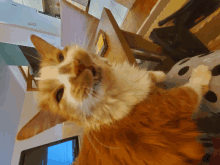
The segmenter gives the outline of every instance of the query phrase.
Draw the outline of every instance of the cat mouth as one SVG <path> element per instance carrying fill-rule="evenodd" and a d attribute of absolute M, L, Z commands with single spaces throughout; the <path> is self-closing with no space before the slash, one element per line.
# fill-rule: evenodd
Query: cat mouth
<path fill-rule="evenodd" d="M 100 68 L 96 70 L 96 76 L 95 74 L 93 81 L 94 81 L 93 84 L 93 88 L 92 86 L 93 90 L 93 91 L 97 91 L 99 88 L 102 81 L 102 69 Z"/>

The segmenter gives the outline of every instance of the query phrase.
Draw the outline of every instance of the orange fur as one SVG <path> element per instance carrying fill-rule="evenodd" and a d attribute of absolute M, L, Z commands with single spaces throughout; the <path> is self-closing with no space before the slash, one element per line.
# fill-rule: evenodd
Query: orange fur
<path fill-rule="evenodd" d="M 32 35 L 31 39 L 36 48 L 42 56 L 41 67 L 41 80 L 39 83 L 38 101 L 40 112 L 35 116 L 21 129 L 17 135 L 17 140 L 23 140 L 29 138 L 54 126 L 65 121 L 73 121 L 83 126 L 85 135 L 82 143 L 82 147 L 75 165 L 122 165 L 165 165 L 169 164 L 176 165 L 197 165 L 205 153 L 201 144 L 197 143 L 195 139 L 198 134 L 195 123 L 191 119 L 191 115 L 195 112 L 199 105 L 204 94 L 208 91 L 211 74 L 207 66 L 201 65 L 194 69 L 188 84 L 180 87 L 167 90 L 161 89 L 154 84 L 165 80 L 165 74 L 160 71 L 148 71 L 132 66 L 126 62 L 122 64 L 110 64 L 108 60 L 97 56 L 77 47 L 65 47 L 62 51 L 38 37 Z M 57 99 L 60 88 L 64 90 L 59 101 Z M 99 89 L 93 88 L 96 82 L 100 83 Z M 63 61 L 58 58 L 61 53 L 64 57 Z M 100 70 L 98 76 L 92 72 L 97 71 Z"/>
<path fill-rule="evenodd" d="M 157 165 L 161 164 L 184 165 L 191 164 L 198 165 L 203 155 L 205 154 L 202 145 L 196 142 L 195 138 L 198 134 L 195 123 L 190 119 L 193 109 L 196 109 L 197 101 L 198 103 L 197 95 L 193 90 L 187 87 L 182 87 L 166 90 L 161 89 L 154 86 L 152 91 L 146 99 L 134 107 L 131 113 L 126 117 L 119 121 L 117 121 L 110 126 L 102 126 L 100 131 L 87 130 L 84 137 L 82 149 L 77 161 L 76 165 L 85 164 L 93 165 L 102 164 L 108 165 L 112 164 L 117 165 L 123 164 L 130 165 L 136 164 L 141 165 Z"/>

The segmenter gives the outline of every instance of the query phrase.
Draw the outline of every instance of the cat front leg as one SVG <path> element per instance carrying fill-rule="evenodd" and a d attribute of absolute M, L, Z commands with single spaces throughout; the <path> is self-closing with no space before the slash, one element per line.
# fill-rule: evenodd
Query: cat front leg
<path fill-rule="evenodd" d="M 166 74 L 164 72 L 160 71 L 149 71 L 149 76 L 151 77 L 152 81 L 157 83 L 162 82 L 166 79 Z"/>
<path fill-rule="evenodd" d="M 207 93 L 209 89 L 209 85 L 211 78 L 212 74 L 211 76 L 211 71 L 210 71 L 208 66 L 203 65 L 199 65 L 198 67 L 193 70 L 190 78 L 188 83 L 184 85 L 187 86 L 188 86 L 194 89 L 198 94 L 203 96 Z"/>
<path fill-rule="evenodd" d="M 189 87 L 195 91 L 197 93 L 198 97 L 198 107 L 201 102 L 203 96 L 207 93 L 209 89 L 209 85 L 211 78 L 211 71 L 210 71 L 208 66 L 203 65 L 199 65 L 198 67 L 193 70 L 190 78 L 188 83 L 183 86 L 188 87 Z"/>

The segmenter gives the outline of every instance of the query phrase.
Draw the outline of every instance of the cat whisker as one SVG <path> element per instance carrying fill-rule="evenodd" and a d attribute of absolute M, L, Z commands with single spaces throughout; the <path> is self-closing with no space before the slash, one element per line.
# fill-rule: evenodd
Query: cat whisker
<path fill-rule="evenodd" d="M 83 111 L 84 122 L 86 122 L 86 112 Z"/>
<path fill-rule="evenodd" d="M 92 142 L 91 138 L 89 136 L 89 132 L 88 134 L 85 130 L 85 136 L 86 134 L 89 141 L 93 147 L 97 154 L 98 153 L 99 155 L 99 152 L 96 148 Z"/>
<path fill-rule="evenodd" d="M 83 95 L 81 91 L 80 93 L 81 97 L 81 101 L 82 99 Z M 82 108 L 82 105 L 83 107 L 82 103 L 83 102 L 80 103 Z"/>
<path fill-rule="evenodd" d="M 98 98 L 96 99 L 102 100 L 103 98 L 97 94 L 93 92 L 93 97 Z"/>
<path fill-rule="evenodd" d="M 91 96 L 92 97 L 99 100 L 100 102 L 103 98 L 102 97 L 94 92 L 94 91 L 93 89 L 92 94 L 90 94 Z"/>
<path fill-rule="evenodd" d="M 84 86 L 81 87 L 85 89 L 80 91 L 81 99 L 82 101 L 83 93 L 84 92 L 86 92 L 88 95 L 89 96 L 92 98 L 95 98 L 91 95 L 92 94 L 87 91 L 89 90 L 93 90 L 94 89 Z M 81 109 L 83 106 L 83 102 L 80 102 Z M 92 102 L 94 106 L 95 102 L 94 103 Z M 99 99 L 101 99 L 100 97 Z M 93 101 L 92 99 L 91 101 Z M 94 91 L 92 91 L 92 92 L 93 92 Z M 98 96 L 98 95 L 97 94 L 97 96 Z M 96 98 L 97 98 L 97 97 L 96 96 Z"/>
<path fill-rule="evenodd" d="M 27 55 L 28 55 L 40 61 L 43 61 L 41 59 L 29 54 L 25 52 L 23 53 Z"/>
<path fill-rule="evenodd" d="M 94 93 L 94 89 L 90 87 L 90 88 L 85 86 L 81 86 L 85 88 L 83 89 L 86 89 L 91 90 L 91 94 L 92 92 L 93 94 L 98 96 L 98 95 Z M 89 92 L 87 90 L 84 91 Z M 88 93 L 88 94 L 92 95 L 89 93 Z M 100 98 L 101 100 L 101 97 Z"/>
<path fill-rule="evenodd" d="M 98 98 L 96 99 L 102 100 L 103 98 L 101 96 L 94 92 L 94 90 L 91 92 L 93 93 L 93 97 Z"/>
<path fill-rule="evenodd" d="M 89 96 L 93 98 L 95 98 L 87 91 L 86 91 Z M 92 99 L 91 101 L 93 104 L 94 106 L 95 103 L 95 101 L 94 103 Z M 100 100 L 102 99 L 96 98 Z"/>
<path fill-rule="evenodd" d="M 93 136 L 97 141 L 99 143 L 105 147 L 107 148 L 114 149 L 121 149 L 117 147 L 110 147 L 105 145 L 100 142 L 92 132 L 92 131 L 90 132 L 94 135 Z"/>
<path fill-rule="evenodd" d="M 92 91 L 92 93 L 94 93 L 94 89 L 92 88 L 90 88 L 85 86 L 81 86 L 85 88 L 83 89 L 87 89 Z M 92 95 L 86 90 L 84 90 L 88 93 L 86 94 L 88 94 Z"/>

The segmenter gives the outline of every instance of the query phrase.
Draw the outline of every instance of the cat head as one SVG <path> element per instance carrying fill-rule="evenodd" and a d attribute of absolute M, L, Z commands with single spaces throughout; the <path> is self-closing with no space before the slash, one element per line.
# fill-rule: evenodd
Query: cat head
<path fill-rule="evenodd" d="M 81 125 L 85 125 L 94 119 L 96 109 L 96 105 L 101 103 L 105 96 L 105 91 L 114 84 L 114 79 L 111 74 L 111 65 L 108 60 L 88 52 L 77 46 L 67 46 L 61 50 L 55 47 L 44 40 L 32 34 L 31 40 L 37 50 L 41 56 L 40 71 L 40 80 L 38 86 L 38 106 L 40 110 L 19 132 L 17 135 L 17 140 L 23 140 L 31 137 L 55 125 L 65 121 L 74 121 Z"/>

